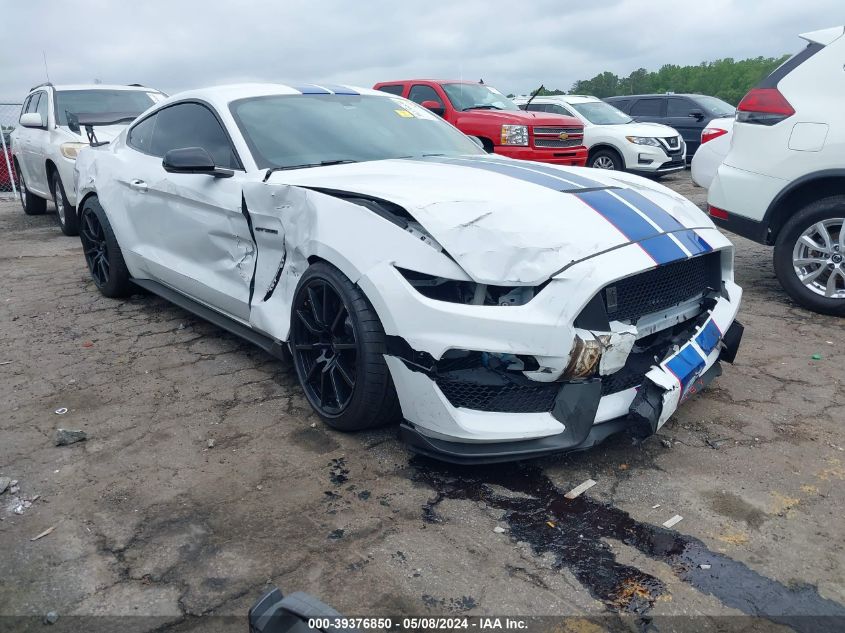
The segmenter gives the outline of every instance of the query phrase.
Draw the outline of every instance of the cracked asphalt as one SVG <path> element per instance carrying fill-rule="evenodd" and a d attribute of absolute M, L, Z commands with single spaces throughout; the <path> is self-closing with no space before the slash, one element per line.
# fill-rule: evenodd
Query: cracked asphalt
<path fill-rule="evenodd" d="M 120 621 L 120 631 L 244 630 L 247 608 L 270 587 L 311 592 L 347 615 L 570 615 L 585 632 L 599 617 L 698 615 L 696 631 L 716 630 L 722 616 L 756 613 L 776 627 L 778 613 L 794 600 L 794 614 L 845 614 L 845 436 L 845 330 L 841 319 L 813 314 L 789 302 L 773 275 L 770 250 L 737 237 L 736 279 L 746 289 L 740 318 L 747 330 L 738 358 L 710 388 L 686 404 L 656 436 L 638 445 L 622 435 L 589 452 L 489 470 L 446 468 L 408 454 L 390 429 L 347 435 L 330 431 L 312 414 L 292 375 L 266 354 L 152 295 L 140 294 L 121 301 L 102 298 L 89 281 L 78 239 L 61 236 L 52 213 L 27 218 L 16 201 L 0 201 L 0 276 L 2 280 L 0 372 L 0 476 L 19 480 L 20 491 L 0 494 L 0 630 L 42 630 L 41 618 L 50 610 L 60 614 L 54 630 L 79 630 L 77 616 L 134 616 Z M 598 482 L 577 505 L 564 505 L 558 495 L 590 477 Z M 690 185 L 687 171 L 664 182 L 702 205 L 705 192 Z M 86 430 L 88 441 L 57 448 L 53 439 L 57 427 Z M 684 518 L 670 531 L 658 527 L 676 513 Z M 664 536 L 679 546 L 665 550 L 654 543 Z M 24 500 L 32 502 L 19 516 L 13 508 Z M 30 540 L 52 526 L 50 535 Z"/>

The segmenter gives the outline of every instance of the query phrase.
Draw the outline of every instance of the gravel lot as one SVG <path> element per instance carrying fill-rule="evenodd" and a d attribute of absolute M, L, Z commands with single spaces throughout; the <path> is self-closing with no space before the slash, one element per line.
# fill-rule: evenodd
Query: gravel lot
<path fill-rule="evenodd" d="M 747 329 L 739 357 L 708 390 L 685 405 L 656 436 L 639 445 L 622 435 L 587 453 L 489 469 L 459 469 L 412 457 L 389 429 L 346 436 L 329 430 L 312 414 L 294 379 L 271 357 L 156 297 L 140 294 L 122 302 L 102 298 L 89 281 L 78 239 L 61 236 L 52 214 L 27 218 L 16 201 L 0 201 L 0 324 L 3 346 L 0 356 L 0 476 L 19 480 L 20 492 L 0 494 L 0 616 L 0 630 L 43 630 L 42 619 L 49 610 L 59 614 L 56 630 L 245 630 L 246 609 L 270 586 L 311 592 L 346 614 L 569 615 L 566 631 L 633 630 L 629 616 L 697 616 L 695 631 L 715 630 L 726 622 L 742 623 L 746 630 L 767 630 L 782 614 L 845 615 L 845 437 L 845 333 L 842 320 L 809 313 L 786 299 L 772 273 L 770 250 L 736 237 L 738 282 L 746 289 L 740 319 Z M 53 444 L 57 427 L 86 430 L 89 440 L 60 448 Z M 687 171 L 664 182 L 701 204 L 705 194 L 690 184 Z M 564 502 L 560 494 L 590 477 L 599 482 L 576 502 Z M 93 618 L 82 628 L 73 616 L 130 616 L 113 629 Z M 796 630 L 815 631 L 833 621 L 793 620 Z M 757 613 L 767 618 L 756 622 L 718 617 Z M 676 513 L 684 518 L 671 531 L 658 527 Z M 13 509 L 26 499 L 32 502 L 19 516 Z"/>

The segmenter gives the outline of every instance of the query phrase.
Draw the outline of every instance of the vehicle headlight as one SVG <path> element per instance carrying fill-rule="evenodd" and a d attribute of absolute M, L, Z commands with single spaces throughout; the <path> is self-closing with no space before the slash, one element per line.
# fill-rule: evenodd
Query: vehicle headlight
<path fill-rule="evenodd" d="M 501 132 L 501 145 L 507 145 L 528 146 L 528 127 L 524 125 L 502 125 Z"/>
<path fill-rule="evenodd" d="M 74 161 L 77 157 L 79 150 L 80 150 L 88 145 L 86 143 L 72 142 L 69 142 L 60 144 L 60 151 L 63 156 Z"/>
<path fill-rule="evenodd" d="M 660 144 L 656 138 L 650 137 L 630 136 L 626 136 L 626 139 L 630 142 L 634 144 L 651 146 L 660 147 Z"/>

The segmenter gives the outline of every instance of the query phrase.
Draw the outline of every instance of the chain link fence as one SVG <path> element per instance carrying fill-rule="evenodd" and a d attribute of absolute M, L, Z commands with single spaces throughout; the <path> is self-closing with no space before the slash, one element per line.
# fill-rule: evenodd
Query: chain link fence
<path fill-rule="evenodd" d="M 0 103 L 0 146 L 0 197 L 7 197 L 16 194 L 16 179 L 14 174 L 10 144 L 10 134 L 17 124 L 20 116 L 21 104 L 17 103 Z"/>

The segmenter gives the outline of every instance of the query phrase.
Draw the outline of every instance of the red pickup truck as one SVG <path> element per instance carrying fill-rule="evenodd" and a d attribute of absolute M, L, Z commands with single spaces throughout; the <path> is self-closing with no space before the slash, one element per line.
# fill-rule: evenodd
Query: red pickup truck
<path fill-rule="evenodd" d="M 437 114 L 466 134 L 479 138 L 488 151 L 514 158 L 564 165 L 585 166 L 588 154 L 583 142 L 583 124 L 576 118 L 554 114 L 524 111 L 496 89 L 484 84 L 465 81 L 421 80 L 403 80 L 377 83 L 373 88 L 410 99 Z"/>

